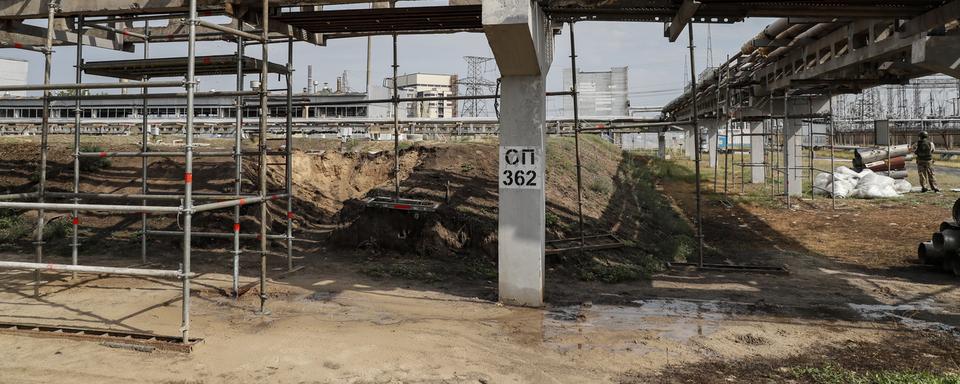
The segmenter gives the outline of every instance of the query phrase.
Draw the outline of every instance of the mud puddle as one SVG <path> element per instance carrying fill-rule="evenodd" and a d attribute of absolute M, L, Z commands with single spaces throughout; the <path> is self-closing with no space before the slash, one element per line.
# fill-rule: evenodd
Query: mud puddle
<path fill-rule="evenodd" d="M 632 305 L 582 305 L 551 308 L 543 318 L 543 340 L 545 345 L 561 352 L 589 349 L 601 349 L 613 352 L 633 352 L 641 354 L 663 350 L 665 345 L 686 344 L 697 338 L 711 335 L 720 329 L 721 322 L 734 312 L 734 307 L 711 301 L 699 302 L 670 299 L 635 300 Z"/>

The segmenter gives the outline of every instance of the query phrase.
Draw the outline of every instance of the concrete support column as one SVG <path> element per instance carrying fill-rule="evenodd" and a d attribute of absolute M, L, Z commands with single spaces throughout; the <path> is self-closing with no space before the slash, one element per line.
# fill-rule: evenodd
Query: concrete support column
<path fill-rule="evenodd" d="M 545 263 L 545 191 L 544 187 L 546 111 L 545 80 L 553 56 L 553 31 L 549 21 L 536 3 L 529 0 L 482 0 L 482 15 L 484 30 L 502 76 L 501 83 L 500 131 L 498 244 L 499 300 L 507 305 L 542 306 Z"/>
<path fill-rule="evenodd" d="M 658 157 L 661 159 L 666 159 L 667 155 L 666 140 L 666 136 L 664 131 L 660 130 L 657 135 L 658 143 Z"/>
<path fill-rule="evenodd" d="M 717 146 L 719 138 L 719 120 L 703 120 L 703 125 L 705 126 L 707 133 L 707 141 L 709 158 L 708 165 L 711 168 L 717 168 L 718 156 Z"/>
<path fill-rule="evenodd" d="M 789 98 L 787 104 L 785 122 L 783 132 L 784 145 L 783 154 L 783 166 L 786 167 L 785 190 L 792 197 L 802 196 L 803 170 L 799 168 L 804 165 L 803 159 L 805 155 L 803 145 L 803 118 L 812 115 L 829 113 L 829 98 L 823 97 L 816 98 L 800 97 Z"/>
<path fill-rule="evenodd" d="M 802 120 L 798 118 L 793 118 L 787 120 L 783 130 L 784 147 L 783 152 L 784 159 L 783 163 L 786 168 L 785 190 L 789 195 L 798 197 L 802 195 L 802 174 L 799 168 L 802 163 L 802 155 L 803 151 L 802 144 Z"/>
<path fill-rule="evenodd" d="M 751 183 L 758 184 L 765 182 L 765 167 L 758 164 L 764 163 L 765 159 L 765 154 L 766 136 L 761 136 L 764 132 L 764 125 L 762 121 L 748 122 L 749 126 L 750 140 L 750 163 L 754 165 L 751 166 Z"/>
<path fill-rule="evenodd" d="M 689 160 L 695 160 L 696 152 L 695 129 L 691 127 L 684 130 L 684 146 L 685 153 Z"/>

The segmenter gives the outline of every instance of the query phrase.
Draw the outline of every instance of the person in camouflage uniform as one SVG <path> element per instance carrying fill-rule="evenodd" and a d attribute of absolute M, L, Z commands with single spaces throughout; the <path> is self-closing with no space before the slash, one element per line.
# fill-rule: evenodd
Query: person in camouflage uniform
<path fill-rule="evenodd" d="M 925 131 L 919 133 L 919 139 L 914 145 L 914 152 L 916 159 L 920 183 L 922 188 L 921 192 L 928 191 L 927 185 L 935 192 L 940 192 L 936 180 L 935 174 L 932 166 L 933 162 L 933 155 L 935 152 L 935 145 L 928 139 L 928 135 Z"/>

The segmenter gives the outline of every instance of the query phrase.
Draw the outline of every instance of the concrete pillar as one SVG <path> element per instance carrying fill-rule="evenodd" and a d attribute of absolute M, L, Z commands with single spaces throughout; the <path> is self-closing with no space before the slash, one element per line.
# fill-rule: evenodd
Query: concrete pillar
<path fill-rule="evenodd" d="M 684 147 L 685 153 L 689 160 L 695 160 L 696 153 L 695 130 L 691 127 L 684 129 Z"/>
<path fill-rule="evenodd" d="M 796 97 L 788 100 L 787 111 L 783 133 L 784 144 L 783 157 L 783 166 L 786 167 L 785 190 L 790 196 L 801 196 L 803 179 L 801 166 L 803 166 L 804 150 L 802 146 L 804 133 L 802 119 L 811 114 L 821 114 L 829 112 L 829 99 L 824 97 L 816 98 Z"/>
<path fill-rule="evenodd" d="M 788 118 L 783 130 L 784 142 L 783 156 L 784 156 L 783 166 L 786 167 L 785 190 L 790 196 L 802 196 L 802 175 L 801 171 L 798 167 L 802 164 L 802 120 L 799 118 Z"/>
<path fill-rule="evenodd" d="M 666 159 L 667 155 L 666 140 L 666 136 L 664 131 L 660 130 L 657 135 L 658 143 L 658 157 L 661 159 Z"/>
<path fill-rule="evenodd" d="M 750 140 L 750 163 L 752 163 L 751 172 L 751 183 L 758 184 L 765 182 L 765 167 L 761 165 L 765 160 L 765 153 L 766 137 L 760 135 L 764 133 L 764 123 L 761 121 L 755 121 L 753 122 L 748 122 L 749 126 Z"/>
<path fill-rule="evenodd" d="M 528 0 L 482 0 L 482 15 L 484 30 L 502 76 L 501 81 L 499 187 L 498 247 L 499 271 L 499 297 L 501 302 L 512 305 L 543 306 L 545 226 L 545 192 L 544 188 L 546 99 L 545 94 L 545 78 L 552 59 L 553 35 L 550 23 L 536 3 Z"/>
<path fill-rule="evenodd" d="M 718 154 L 717 147 L 719 136 L 719 120 L 703 120 L 703 125 L 705 126 L 707 133 L 707 140 L 709 159 L 708 166 L 711 168 L 717 168 Z"/>

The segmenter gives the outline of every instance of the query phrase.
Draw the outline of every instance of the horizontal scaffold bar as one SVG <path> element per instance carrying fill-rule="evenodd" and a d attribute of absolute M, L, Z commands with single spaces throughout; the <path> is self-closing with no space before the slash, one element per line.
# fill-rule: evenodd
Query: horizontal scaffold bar
<path fill-rule="evenodd" d="M 153 213 L 179 213 L 182 208 L 171 206 L 146 206 L 122 205 L 75 204 L 57 203 L 20 202 L 0 202 L 0 208 L 25 209 L 32 210 L 37 209 L 41 209 L 53 211 L 97 211 L 120 212 L 133 212 L 140 213 L 144 212 Z"/>
<path fill-rule="evenodd" d="M 98 193 L 83 193 L 61 192 L 46 192 L 44 196 L 58 198 L 104 199 L 135 200 L 170 200 L 179 201 L 186 197 L 180 194 L 120 194 Z M 240 198 L 252 198 L 257 196 L 251 195 L 247 196 L 200 194 L 195 193 L 191 196 L 196 200 L 234 200 Z"/>
<path fill-rule="evenodd" d="M 99 273 L 123 275 L 156 277 L 165 278 L 179 279 L 184 277 L 183 271 L 177 270 L 167 270 L 145 269 L 114 267 L 90 266 L 73 265 L 42 263 L 22 262 L 0 261 L 0 269 L 39 270 L 63 272 Z M 190 273 L 188 277 L 194 277 L 196 273 Z"/>
<path fill-rule="evenodd" d="M 77 83 L 55 84 L 19 85 L 6 85 L 0 86 L 0 92 L 17 91 L 65 90 L 92 89 L 147 88 L 155 88 L 184 87 L 185 81 L 136 82 L 132 82 L 100 83 Z"/>
<path fill-rule="evenodd" d="M 186 152 L 180 151 L 157 151 L 151 152 L 80 152 L 78 157 L 184 157 Z M 193 152 L 193 157 L 234 157 L 236 153 L 229 151 L 212 151 L 208 152 Z M 270 151 L 265 154 L 269 156 L 279 156 L 286 155 L 288 152 L 278 151 Z M 240 153 L 243 156 L 257 156 L 261 153 L 248 151 Z"/>
<path fill-rule="evenodd" d="M 279 194 L 275 195 L 270 195 L 262 197 L 256 197 L 249 199 L 243 199 L 245 198 L 221 202 L 198 205 L 193 207 L 192 212 L 200 212 L 231 207 L 258 203 L 266 201 L 271 201 L 278 200 L 282 198 L 286 198 L 289 194 Z"/>
<path fill-rule="evenodd" d="M 233 238 L 235 234 L 226 232 L 202 232 L 192 231 L 191 236 L 197 237 L 220 238 Z M 150 230 L 148 230 L 147 235 L 165 236 L 176 237 L 184 235 L 183 231 Z M 238 237 L 246 239 L 255 239 L 260 238 L 258 234 L 241 233 Z M 287 239 L 286 235 L 268 234 L 267 239 Z"/>

